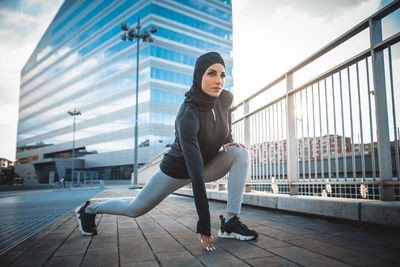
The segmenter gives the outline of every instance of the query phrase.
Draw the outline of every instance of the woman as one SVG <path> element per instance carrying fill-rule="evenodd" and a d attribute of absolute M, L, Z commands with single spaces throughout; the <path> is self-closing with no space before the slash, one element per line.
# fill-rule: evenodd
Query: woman
<path fill-rule="evenodd" d="M 133 217 L 141 216 L 152 209 L 171 193 L 183 186 L 192 183 L 195 204 L 199 219 L 197 225 L 198 238 L 207 250 L 215 249 L 212 245 L 209 207 L 206 195 L 205 183 L 217 180 L 229 172 L 228 187 L 228 199 L 225 219 L 221 214 L 221 226 L 218 233 L 219 237 L 246 240 L 257 238 L 258 234 L 239 221 L 236 215 L 240 213 L 241 204 L 249 165 L 249 153 L 244 145 L 232 141 L 230 115 L 228 111 L 234 98 L 231 93 L 223 89 L 225 76 L 225 65 L 221 56 L 215 52 L 210 52 L 200 56 L 197 60 L 195 65 L 192 88 L 185 94 L 185 101 L 181 106 L 175 121 L 175 131 L 176 139 L 170 150 L 161 161 L 160 168 L 149 181 L 133 201 L 128 202 L 120 200 L 110 200 L 105 202 L 90 204 L 88 200 L 85 205 L 78 207 L 76 213 L 80 230 L 85 235 L 92 235 L 97 234 L 95 223 L 95 215 L 99 213 L 122 215 Z"/>

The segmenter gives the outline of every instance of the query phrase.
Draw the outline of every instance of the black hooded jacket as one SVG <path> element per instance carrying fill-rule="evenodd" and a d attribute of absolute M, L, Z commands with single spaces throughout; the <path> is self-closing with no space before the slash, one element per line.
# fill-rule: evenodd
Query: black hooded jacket
<path fill-rule="evenodd" d="M 210 216 L 204 180 L 204 167 L 218 152 L 223 144 L 232 142 L 231 129 L 231 116 L 229 109 L 233 101 L 233 96 L 229 91 L 223 90 L 218 97 L 213 97 L 206 94 L 201 90 L 201 78 L 208 67 L 216 63 L 220 63 L 224 65 L 222 58 L 216 52 L 213 52 L 202 55 L 196 62 L 193 85 L 190 90 L 185 94 L 186 98 L 177 115 L 175 123 L 175 134 L 176 138 L 170 150 L 164 157 L 160 165 L 160 169 L 166 174 L 172 177 L 184 179 L 190 178 L 192 183 L 193 192 L 196 208 L 199 218 L 197 226 L 197 232 L 209 236 L 211 235 Z"/>

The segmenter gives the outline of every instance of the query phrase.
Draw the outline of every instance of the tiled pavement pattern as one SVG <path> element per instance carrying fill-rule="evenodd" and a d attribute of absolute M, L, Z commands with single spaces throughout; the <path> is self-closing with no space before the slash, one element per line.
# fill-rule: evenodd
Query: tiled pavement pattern
<path fill-rule="evenodd" d="M 334 266 L 400 266 L 400 245 L 399 232 L 387 229 L 356 224 L 350 224 L 275 212 L 274 211 L 244 207 L 241 215 L 243 222 L 256 229 L 260 235 L 257 241 L 241 241 L 216 238 L 219 222 L 218 215 L 224 213 L 225 203 L 210 202 L 212 221 L 212 232 L 216 251 L 207 252 L 202 249 L 195 233 L 196 221 L 195 207 L 192 198 L 173 196 L 164 200 L 161 204 L 144 216 L 134 219 L 122 216 L 104 215 L 97 216 L 98 229 L 99 235 L 92 237 L 80 236 L 73 211 L 64 216 L 37 234 L 0 257 L 1 266 L 171 266 Z M 132 197 L 137 192 L 127 189 L 110 189 L 99 194 L 95 198 L 122 197 Z"/>
<path fill-rule="evenodd" d="M 97 189 L 84 189 L 62 190 L 52 191 L 54 190 L 42 190 L 14 191 L 0 192 L 0 255 L 9 248 L 20 242 L 38 231 L 45 226 L 53 222 L 63 215 L 67 213 L 83 201 L 97 194 L 103 190 Z"/>

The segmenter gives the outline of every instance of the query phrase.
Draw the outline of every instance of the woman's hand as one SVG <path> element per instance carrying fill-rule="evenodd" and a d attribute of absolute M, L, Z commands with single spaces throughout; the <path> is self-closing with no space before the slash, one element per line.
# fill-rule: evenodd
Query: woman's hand
<path fill-rule="evenodd" d="M 228 143 L 223 145 L 223 150 L 226 151 L 227 151 L 227 148 L 231 146 L 233 146 L 242 147 L 248 149 L 245 145 L 240 143 L 232 142 L 233 143 Z"/>
<path fill-rule="evenodd" d="M 212 242 L 212 236 L 209 236 L 203 235 L 199 233 L 197 234 L 198 238 L 206 250 L 209 251 L 215 250 L 215 247 L 213 247 Z"/>

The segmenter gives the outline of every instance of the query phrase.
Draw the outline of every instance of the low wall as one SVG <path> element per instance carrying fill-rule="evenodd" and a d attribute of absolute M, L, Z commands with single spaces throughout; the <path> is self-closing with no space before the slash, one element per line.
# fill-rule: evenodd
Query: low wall
<path fill-rule="evenodd" d="M 370 200 L 320 197 L 306 196 L 294 196 L 253 191 L 244 193 L 243 200 L 243 204 L 278 210 L 314 215 L 360 222 L 371 223 L 393 226 L 400 226 L 400 201 L 388 201 Z M 207 189 L 207 195 L 208 199 L 223 201 L 227 201 L 227 190 L 219 191 L 215 189 Z M 177 194 L 187 196 L 194 196 L 191 188 L 181 188 L 174 192 Z"/>
<path fill-rule="evenodd" d="M 255 191 L 251 191 L 250 187 L 246 187 L 246 191 L 243 197 L 243 204 L 278 210 L 307 214 L 360 222 L 371 223 L 393 226 L 400 226 L 400 201 L 385 201 L 356 199 L 321 197 L 277 194 Z M 138 184 L 144 185 L 151 178 L 153 174 L 159 167 L 161 156 L 159 160 L 155 160 L 144 166 L 138 170 Z M 227 191 L 212 187 L 212 184 L 206 184 L 207 188 L 207 195 L 208 199 L 223 201 L 227 201 Z M 174 192 L 177 194 L 187 196 L 193 196 L 192 189 L 185 187 Z"/>

